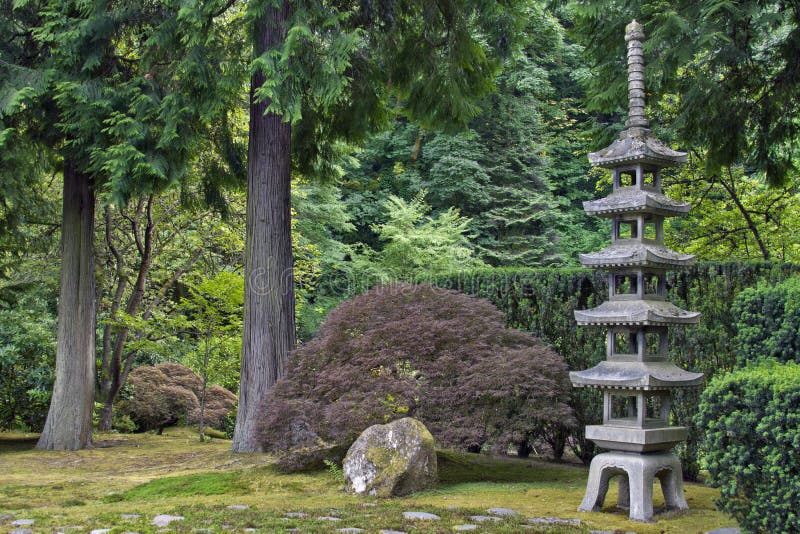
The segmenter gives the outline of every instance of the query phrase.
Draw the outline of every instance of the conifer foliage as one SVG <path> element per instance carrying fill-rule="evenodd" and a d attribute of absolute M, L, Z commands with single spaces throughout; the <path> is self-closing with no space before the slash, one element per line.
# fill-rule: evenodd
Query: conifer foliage
<path fill-rule="evenodd" d="M 0 24 L 6 37 L 0 47 L 0 136 L 0 178 L 15 189 L 15 196 L 23 199 L 26 181 L 42 174 L 42 160 L 51 166 L 43 170 L 63 175 L 62 256 L 61 287 L 55 382 L 50 411 L 38 447 L 48 449 L 80 449 L 90 443 L 95 373 L 94 211 L 97 198 L 122 204 L 134 195 L 153 193 L 180 182 L 190 158 L 192 145 L 212 121 L 222 123 L 231 99 L 240 86 L 236 63 L 217 61 L 230 43 L 235 32 L 219 33 L 214 19 L 225 12 L 225 4 L 175 6 L 170 2 L 133 2 L 113 3 L 103 1 L 47 0 L 0 3 Z"/>

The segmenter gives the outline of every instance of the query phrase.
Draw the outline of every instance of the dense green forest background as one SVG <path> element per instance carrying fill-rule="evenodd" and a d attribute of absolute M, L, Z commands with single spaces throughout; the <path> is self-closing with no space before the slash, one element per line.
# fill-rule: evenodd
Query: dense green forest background
<path fill-rule="evenodd" d="M 636 15 L 645 23 L 649 114 L 658 137 L 690 154 L 688 166 L 665 175 L 665 193 L 693 203 L 689 217 L 667 222 L 666 245 L 704 260 L 797 262 L 800 258 L 800 180 L 797 173 L 798 13 L 778 3 L 540 2 L 521 2 L 515 48 L 497 65 L 492 90 L 475 101 L 462 125 L 413 120 L 398 95 L 377 134 L 317 147 L 316 160 L 293 165 L 291 203 L 297 336 L 301 343 L 310 339 L 328 312 L 340 302 L 381 282 L 432 280 L 448 273 L 490 268 L 576 267 L 578 253 L 598 250 L 610 239 L 607 225 L 584 215 L 581 201 L 606 195 L 610 188 L 609 175 L 589 167 L 585 154 L 606 145 L 625 124 L 623 25 Z M 200 98 L 184 106 L 205 106 L 189 118 L 167 119 L 164 127 L 193 124 L 190 137 L 173 131 L 174 151 L 158 157 L 186 161 L 187 172 L 128 187 L 124 182 L 144 165 L 127 152 L 132 135 L 156 144 L 133 110 L 95 126 L 113 141 L 104 151 L 91 153 L 92 168 L 108 171 L 111 186 L 98 189 L 94 227 L 97 318 L 97 408 L 101 427 L 112 427 L 111 400 L 125 397 L 125 377 L 138 365 L 177 361 L 236 393 L 238 387 L 244 279 L 247 112 L 246 61 L 227 69 L 214 106 Z M 57 154 L 47 144 L 47 108 L 36 117 L 15 123 L 14 110 L 26 104 L 40 81 L 31 77 L 24 89 L 12 82 L 35 74 L 2 64 L 0 104 L 0 426 L 41 430 L 52 390 L 59 283 L 61 196 L 64 180 Z M 108 79 L 106 87 L 59 85 L 59 99 L 77 110 L 67 134 L 84 139 L 103 98 L 138 99 L 134 82 L 111 95 L 123 82 Z M 248 46 L 246 33 L 235 24 L 243 12 L 232 3 L 208 61 Z M 186 60 L 169 65 L 180 76 L 217 76 Z M 2 2 L 3 10 L 19 13 L 30 8 L 28 2 Z M 13 38 L 3 49 L 4 58 L 15 54 Z M 147 161 L 150 172 L 169 162 Z M 52 13 L 45 30 L 57 34 Z"/>

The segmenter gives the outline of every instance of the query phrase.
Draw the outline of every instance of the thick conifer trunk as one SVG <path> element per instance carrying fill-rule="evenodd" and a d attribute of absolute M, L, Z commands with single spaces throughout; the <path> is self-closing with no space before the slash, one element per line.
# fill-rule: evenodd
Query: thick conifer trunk
<path fill-rule="evenodd" d="M 254 91 L 264 83 L 264 75 L 257 73 L 251 78 L 246 239 L 244 316 L 242 359 L 238 410 L 232 446 L 234 452 L 256 452 L 262 450 L 257 431 L 258 410 L 268 390 L 283 374 L 288 355 L 295 345 L 293 266 L 291 242 L 290 190 L 291 168 L 291 126 L 278 115 L 263 113 L 270 102 L 255 102 Z M 268 9 L 255 28 L 255 50 L 258 55 L 284 41 L 289 13 L 289 2 L 283 2 L 280 7 Z"/>
<path fill-rule="evenodd" d="M 49 412 L 37 448 L 51 450 L 75 450 L 89 447 L 91 441 L 95 370 L 95 287 L 94 264 L 94 196 L 87 176 L 77 170 L 71 161 L 66 160 L 64 166 L 62 234 L 62 263 L 61 267 L 55 381 Z"/>

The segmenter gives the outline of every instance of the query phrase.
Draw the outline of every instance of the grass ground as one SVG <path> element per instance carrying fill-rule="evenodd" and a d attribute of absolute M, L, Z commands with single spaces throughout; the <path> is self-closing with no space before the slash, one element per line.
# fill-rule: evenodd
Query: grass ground
<path fill-rule="evenodd" d="M 304 533 L 331 532 L 354 526 L 371 533 L 386 529 L 417 533 L 452 532 L 455 525 L 470 523 L 470 515 L 485 514 L 488 507 L 508 507 L 521 513 L 520 518 L 480 525 L 479 532 L 587 532 L 591 529 L 643 533 L 698 533 L 735 523 L 713 507 L 716 490 L 695 484 L 686 485 L 689 512 L 658 514 L 654 523 L 630 522 L 625 514 L 610 507 L 602 513 L 580 513 L 575 511 L 583 496 L 588 471 L 582 466 L 444 452 L 440 457 L 440 487 L 404 498 L 379 500 L 345 495 L 338 473 L 280 474 L 274 470 L 267 455 L 234 455 L 229 452 L 229 442 L 220 439 L 201 444 L 188 430 L 176 429 L 162 436 L 98 434 L 95 449 L 71 452 L 43 452 L 33 450 L 35 435 L 0 434 L 0 532 L 11 532 L 14 519 L 34 519 L 33 532 L 88 532 L 94 529 L 111 529 L 111 534 L 126 532 L 160 532 L 150 523 L 155 515 L 168 514 L 186 517 L 169 525 L 169 532 L 241 532 L 250 527 L 262 532 L 285 532 L 295 528 Z M 583 526 L 533 529 L 522 527 L 528 517 L 580 518 Z M 402 511 L 427 511 L 441 516 L 441 522 L 404 521 Z M 325 515 L 341 518 L 337 522 L 315 519 Z M 301 512 L 308 516 L 287 518 L 286 512 Z M 607 502 L 615 503 L 616 491 L 612 486 Z M 660 492 L 656 489 L 656 507 L 664 503 Z M 139 514 L 138 518 L 123 519 L 121 514 Z M 235 510 L 232 505 L 249 507 Z"/>

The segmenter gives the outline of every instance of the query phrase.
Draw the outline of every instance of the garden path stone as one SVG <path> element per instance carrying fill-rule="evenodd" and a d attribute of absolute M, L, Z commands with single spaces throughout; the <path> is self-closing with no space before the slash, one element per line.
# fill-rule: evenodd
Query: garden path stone
<path fill-rule="evenodd" d="M 496 522 L 498 521 L 502 521 L 502 518 L 495 516 L 473 515 L 475 516 L 470 516 L 469 520 L 476 522 L 488 522 L 492 521 Z"/>
<path fill-rule="evenodd" d="M 174 516 L 163 514 L 155 517 L 152 522 L 152 525 L 159 527 L 164 527 L 168 526 L 172 522 L 186 519 L 182 516 Z"/>
<path fill-rule="evenodd" d="M 121 513 L 120 517 L 125 520 L 133 520 L 138 519 L 142 516 L 139 514 L 133 514 Z"/>
<path fill-rule="evenodd" d="M 403 531 L 389 530 L 381 530 L 380 529 L 379 534 L 407 534 L 407 533 Z"/>
<path fill-rule="evenodd" d="M 234 510 L 245 510 L 249 508 L 249 506 L 247 505 L 230 505 L 226 508 Z"/>
<path fill-rule="evenodd" d="M 1 514 L 0 517 L 0 521 L 6 521 L 11 519 L 15 516 L 6 514 Z"/>
<path fill-rule="evenodd" d="M 532 524 L 563 525 L 577 526 L 581 524 L 581 520 L 577 519 L 567 519 L 551 517 L 532 517 L 527 519 L 527 522 Z"/>
<path fill-rule="evenodd" d="M 95 529 L 90 531 L 90 534 L 107 534 L 112 530 L 110 529 Z"/>
<path fill-rule="evenodd" d="M 357 534 L 365 531 L 364 530 L 364 529 L 352 527 L 346 527 L 348 528 L 343 528 L 337 529 L 337 532 L 339 532 L 351 534 Z"/>
<path fill-rule="evenodd" d="M 11 531 L 11 534 L 33 534 L 33 530 L 31 529 L 15 529 Z"/>
<path fill-rule="evenodd" d="M 440 520 L 440 517 L 437 515 L 425 512 L 411 511 L 406 511 L 408 512 L 403 512 L 403 516 L 405 519 L 416 520 Z"/>
<path fill-rule="evenodd" d="M 341 518 L 337 517 L 329 516 L 320 516 L 315 518 L 317 519 L 315 520 L 324 521 L 329 521 L 334 522 L 341 521 Z"/>
<path fill-rule="evenodd" d="M 28 519 L 19 519 L 12 522 L 12 526 L 29 526 L 34 524 L 36 520 Z"/>
<path fill-rule="evenodd" d="M 498 516 L 515 516 L 520 515 L 516 511 L 506 508 L 497 507 L 493 508 L 487 509 L 487 513 Z"/>
<path fill-rule="evenodd" d="M 303 512 L 288 512 L 284 515 L 288 518 L 305 518 L 309 515 Z"/>
<path fill-rule="evenodd" d="M 723 527 L 725 528 L 720 528 L 709 531 L 708 534 L 740 534 L 740 529 L 735 527 Z"/>
<path fill-rule="evenodd" d="M 462 525 L 457 525 L 453 527 L 455 531 L 466 531 L 477 530 L 478 526 L 477 525 L 469 524 L 464 524 Z"/>

